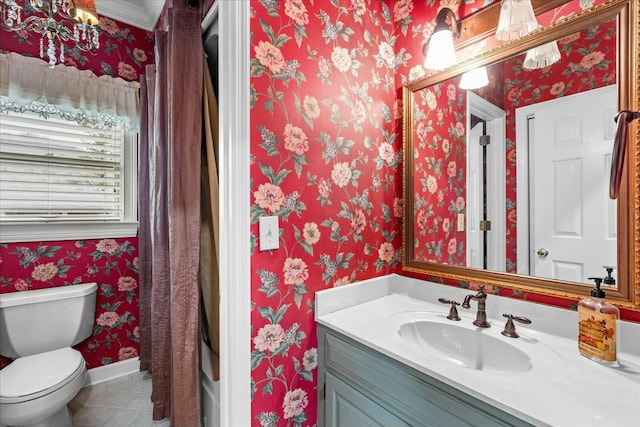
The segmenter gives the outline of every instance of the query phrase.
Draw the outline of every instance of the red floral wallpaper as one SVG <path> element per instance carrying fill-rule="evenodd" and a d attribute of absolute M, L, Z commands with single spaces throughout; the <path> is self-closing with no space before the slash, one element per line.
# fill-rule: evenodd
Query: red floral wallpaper
<path fill-rule="evenodd" d="M 314 425 L 316 421 L 317 343 L 314 320 L 314 295 L 316 291 L 397 271 L 400 262 L 402 205 L 401 198 L 401 114 L 394 81 L 396 70 L 409 59 L 400 51 L 394 51 L 396 32 L 395 23 L 409 18 L 411 10 L 405 2 L 358 0 L 351 1 L 253 0 L 251 24 L 251 208 L 254 245 L 251 263 L 252 279 L 252 424 L 265 426 Z M 259 252 L 258 218 L 267 215 L 278 215 L 280 223 L 279 250 Z"/>
<path fill-rule="evenodd" d="M 82 352 L 89 368 L 100 366 L 138 356 L 139 349 L 138 318 L 138 262 L 135 239 L 113 239 L 68 241 L 60 242 L 0 244 L 0 293 L 16 292 L 94 282 L 98 284 L 96 314 L 93 335 L 75 348 Z"/>
<path fill-rule="evenodd" d="M 466 214 L 466 92 L 458 87 L 458 78 L 454 78 L 421 91 L 415 96 L 414 115 L 415 131 L 414 136 L 414 215 L 414 256 L 417 260 L 459 265 L 466 265 L 466 231 L 458 231 L 457 224 L 458 214 Z"/>
<path fill-rule="evenodd" d="M 0 293 L 59 286 L 76 283 L 96 281 L 99 286 L 96 311 L 96 320 L 92 337 L 75 348 L 81 351 L 90 369 L 91 368 L 138 356 L 138 299 L 137 236 L 126 239 L 113 239 L 24 243 L 18 242 L 0 245 Z M 109 75 L 127 80 L 137 80 L 147 64 L 153 62 L 154 39 L 152 33 L 100 16 L 100 49 L 96 55 L 76 50 L 66 51 L 66 64 L 81 69 L 89 69 L 97 75 Z M 26 56 L 39 56 L 39 36 L 22 32 L 9 32 L 0 30 L 0 50 L 20 53 Z M 6 366 L 10 360 L 0 357 L 0 367 Z"/>

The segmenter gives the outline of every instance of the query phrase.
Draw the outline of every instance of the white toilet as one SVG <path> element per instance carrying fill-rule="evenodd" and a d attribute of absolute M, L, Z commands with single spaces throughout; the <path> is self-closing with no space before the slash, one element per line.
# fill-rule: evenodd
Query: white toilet
<path fill-rule="evenodd" d="M 0 371 L 0 427 L 12 426 L 63 427 L 72 426 L 67 405 L 83 386 L 87 375 L 86 364 L 80 352 L 70 347 L 87 339 L 92 333 L 95 312 L 97 283 L 90 283 L 37 290 L 0 294 L 0 354 L 15 360 Z"/>

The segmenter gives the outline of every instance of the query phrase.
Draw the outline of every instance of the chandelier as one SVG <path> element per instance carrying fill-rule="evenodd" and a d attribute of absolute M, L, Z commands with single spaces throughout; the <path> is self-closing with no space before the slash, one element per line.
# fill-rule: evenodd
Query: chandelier
<path fill-rule="evenodd" d="M 52 69 L 58 61 L 64 63 L 65 47 L 64 42 L 71 41 L 80 49 L 95 54 L 99 46 L 99 35 L 96 25 L 98 21 L 95 0 L 23 0 L 19 3 L 15 0 L 0 0 L 0 9 L 2 16 L 0 23 L 1 28 L 8 31 L 17 31 L 24 30 L 40 34 L 40 57 L 44 59 L 45 53 L 49 60 L 49 65 Z"/>

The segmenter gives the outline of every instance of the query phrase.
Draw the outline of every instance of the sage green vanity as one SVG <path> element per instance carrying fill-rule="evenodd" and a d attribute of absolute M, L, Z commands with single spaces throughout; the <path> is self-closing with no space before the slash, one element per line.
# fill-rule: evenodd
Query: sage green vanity
<path fill-rule="evenodd" d="M 465 309 L 458 307 L 461 321 L 448 320 L 450 305 L 438 303 L 439 298 L 460 301 L 473 291 L 430 283 L 395 275 L 391 275 L 316 293 L 316 315 L 318 338 L 318 426 L 334 427 L 395 426 L 607 426 L 637 426 L 640 418 L 640 335 L 640 325 L 624 321 L 619 324 L 620 339 L 629 341 L 620 351 L 621 368 L 607 368 L 580 356 L 577 350 L 577 314 L 571 311 L 490 295 L 485 298 L 489 328 L 475 327 L 477 304 Z M 532 324 L 516 324 L 519 339 L 502 335 L 506 322 L 503 314 L 529 318 Z"/>
<path fill-rule="evenodd" d="M 324 410 L 319 415 L 319 425 L 338 427 L 393 426 L 529 426 L 532 425 L 408 366 L 378 352 L 326 327 L 318 325 L 319 351 L 319 378 L 324 378 Z"/>

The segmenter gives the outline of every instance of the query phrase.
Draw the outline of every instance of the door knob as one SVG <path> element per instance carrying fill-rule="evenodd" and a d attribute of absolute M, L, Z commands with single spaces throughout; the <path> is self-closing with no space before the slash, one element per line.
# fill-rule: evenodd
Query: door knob
<path fill-rule="evenodd" d="M 540 248 L 539 250 L 538 248 L 537 255 L 540 256 L 541 258 L 545 258 L 549 253 L 548 250 L 544 249 L 545 248 Z"/>

